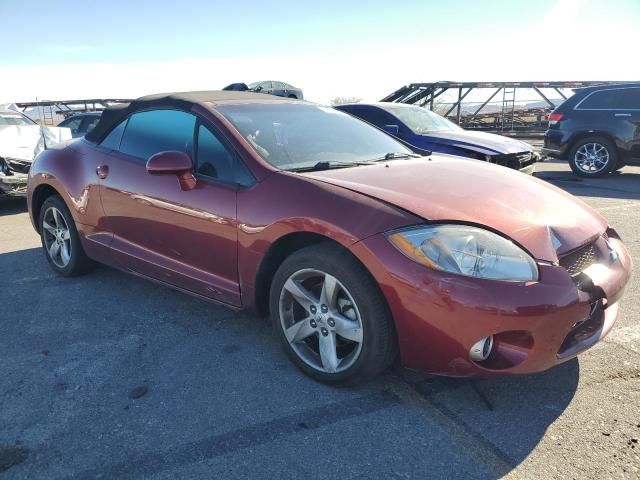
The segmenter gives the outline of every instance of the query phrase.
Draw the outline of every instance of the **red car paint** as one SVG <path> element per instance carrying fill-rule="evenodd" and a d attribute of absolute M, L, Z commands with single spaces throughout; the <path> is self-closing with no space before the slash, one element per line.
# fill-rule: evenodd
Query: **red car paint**
<path fill-rule="evenodd" d="M 508 169 L 469 160 L 434 156 L 420 159 L 392 161 L 375 165 L 302 174 L 280 171 L 261 158 L 248 142 L 216 109 L 215 102 L 195 105 L 192 111 L 220 130 L 258 181 L 252 187 L 242 188 L 200 179 L 188 188 L 176 175 L 151 175 L 141 163 L 83 140 L 41 154 L 31 169 L 27 197 L 34 226 L 43 190 L 59 192 L 72 213 L 87 255 L 101 262 L 167 284 L 198 296 L 236 308 L 258 309 L 269 283 L 261 275 L 264 260 L 278 243 L 292 234 L 310 233 L 341 244 L 360 260 L 380 285 L 396 322 L 401 358 L 406 366 L 435 373 L 460 376 L 523 373 L 542 370 L 571 358 L 606 335 L 616 319 L 619 298 L 630 275 L 631 263 L 627 250 L 610 228 L 608 245 L 603 236 L 607 230 L 606 220 L 583 203 L 553 186 Z M 537 282 L 515 283 L 473 278 L 431 270 L 406 258 L 385 237 L 385 232 L 427 222 L 460 222 L 484 226 L 516 241 L 537 260 L 541 278 Z M 600 267 L 590 272 L 595 287 L 581 291 L 557 258 L 593 241 Z M 495 350 L 487 360 L 478 364 L 469 359 L 469 349 L 478 339 L 495 334 Z M 598 314 L 598 327 L 586 336 L 566 338 L 579 322 Z M 618 258 L 612 262 L 608 246 L 615 247 Z M 603 292 L 595 302 L 594 289 Z M 249 100 L 254 104 L 271 100 Z M 561 244 L 556 249 L 551 238 Z"/>

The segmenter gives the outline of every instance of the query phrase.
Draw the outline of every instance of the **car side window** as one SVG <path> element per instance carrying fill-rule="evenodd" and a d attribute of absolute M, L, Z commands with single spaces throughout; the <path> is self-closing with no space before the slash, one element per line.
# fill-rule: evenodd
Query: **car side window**
<path fill-rule="evenodd" d="M 629 105 L 629 99 L 630 95 L 629 91 L 634 89 L 619 89 L 610 89 L 597 91 L 588 96 L 578 105 L 578 109 L 582 110 L 586 109 L 609 110 L 617 110 L 635 108 Z"/>
<path fill-rule="evenodd" d="M 83 119 L 83 117 L 75 117 L 77 118 L 70 119 L 63 125 L 62 126 L 70 129 L 73 135 L 74 134 L 78 133 L 78 132 Z"/>
<path fill-rule="evenodd" d="M 370 123 L 380 128 L 386 125 L 393 124 L 398 124 L 399 122 L 394 120 L 385 114 L 385 113 L 375 109 L 354 109 L 349 111 L 349 113 Z"/>
<path fill-rule="evenodd" d="M 123 134 L 128 121 L 128 118 L 119 124 L 104 138 L 100 144 L 102 147 L 114 150 L 118 150 L 119 149 L 122 137 Z"/>
<path fill-rule="evenodd" d="M 176 110 L 160 109 L 141 112 L 131 115 L 121 140 L 119 150 L 123 153 L 139 158 L 145 161 L 154 154 L 163 151 L 179 151 L 192 154 L 193 135 L 196 119 L 194 115 Z"/>
<path fill-rule="evenodd" d="M 222 181 L 232 183 L 236 183 L 235 166 L 236 160 L 233 153 L 228 149 L 210 129 L 203 125 L 199 125 L 198 131 L 196 155 L 196 173 L 202 175 Z"/>
<path fill-rule="evenodd" d="M 96 126 L 100 119 L 100 117 L 96 116 L 93 116 L 85 118 L 82 128 L 82 132 L 86 134 L 87 133 L 92 130 Z"/>
<path fill-rule="evenodd" d="M 267 82 L 263 82 L 260 84 L 263 89 L 271 89 L 272 87 L 272 82 L 270 81 L 265 81 Z"/>

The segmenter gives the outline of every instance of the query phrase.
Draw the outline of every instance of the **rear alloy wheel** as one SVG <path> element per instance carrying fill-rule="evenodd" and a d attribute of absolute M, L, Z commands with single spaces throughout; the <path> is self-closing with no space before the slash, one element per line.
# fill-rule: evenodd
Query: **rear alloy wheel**
<path fill-rule="evenodd" d="M 52 196 L 45 200 L 41 208 L 39 221 L 42 245 L 50 265 L 56 272 L 66 276 L 74 276 L 85 272 L 93 266 L 93 262 L 87 257 L 82 248 L 73 219 L 68 209 L 60 197 Z"/>
<path fill-rule="evenodd" d="M 299 368 L 315 379 L 328 383 L 353 383 L 369 379 L 388 367 L 395 357 L 396 345 L 392 319 L 379 289 L 371 277 L 349 253 L 340 247 L 328 244 L 308 247 L 297 252 L 285 260 L 278 270 L 272 283 L 270 305 L 273 323 L 288 355 Z"/>
<path fill-rule="evenodd" d="M 614 145 L 608 139 L 597 137 L 582 139 L 573 147 L 570 153 L 569 162 L 570 166 L 574 173 L 584 177 L 599 177 L 611 172 L 618 166 L 617 153 Z"/>
<path fill-rule="evenodd" d="M 64 269 L 69 263 L 71 259 L 71 244 L 69 227 L 62 213 L 55 206 L 51 206 L 45 210 L 42 227 L 43 227 L 43 237 L 44 247 L 48 254 L 51 261 L 59 268 Z"/>

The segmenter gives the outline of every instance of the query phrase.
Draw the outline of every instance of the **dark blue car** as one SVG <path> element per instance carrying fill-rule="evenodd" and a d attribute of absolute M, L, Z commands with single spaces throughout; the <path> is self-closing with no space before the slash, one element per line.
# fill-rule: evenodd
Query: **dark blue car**
<path fill-rule="evenodd" d="M 535 169 L 535 164 L 539 159 L 539 154 L 535 152 L 532 146 L 522 141 L 490 133 L 465 130 L 443 117 L 425 108 L 406 104 L 382 102 L 367 104 L 347 104 L 334 107 L 355 116 L 399 138 L 412 146 L 425 150 L 482 160 L 512 168 L 531 174 Z"/>

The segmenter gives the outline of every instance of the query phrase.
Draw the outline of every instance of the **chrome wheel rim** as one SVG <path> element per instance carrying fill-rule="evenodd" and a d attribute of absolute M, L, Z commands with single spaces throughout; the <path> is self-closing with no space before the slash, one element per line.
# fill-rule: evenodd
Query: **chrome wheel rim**
<path fill-rule="evenodd" d="M 363 326 L 358 308 L 352 296 L 342 283 L 332 275 L 316 269 L 302 269 L 292 274 L 285 283 L 280 293 L 279 306 L 280 323 L 286 339 L 298 357 L 311 367 L 321 372 L 333 374 L 347 370 L 357 361 L 362 350 L 363 340 Z"/>
<path fill-rule="evenodd" d="M 601 172 L 605 169 L 609 161 L 610 155 L 606 147 L 599 143 L 595 142 L 590 142 L 579 147 L 576 152 L 574 158 L 576 166 L 585 173 L 592 174 Z"/>
<path fill-rule="evenodd" d="M 44 212 L 42 229 L 45 246 L 47 253 L 54 264 L 60 268 L 64 268 L 69 264 L 71 257 L 71 244 L 69 227 L 61 211 L 55 207 L 50 207 Z"/>

